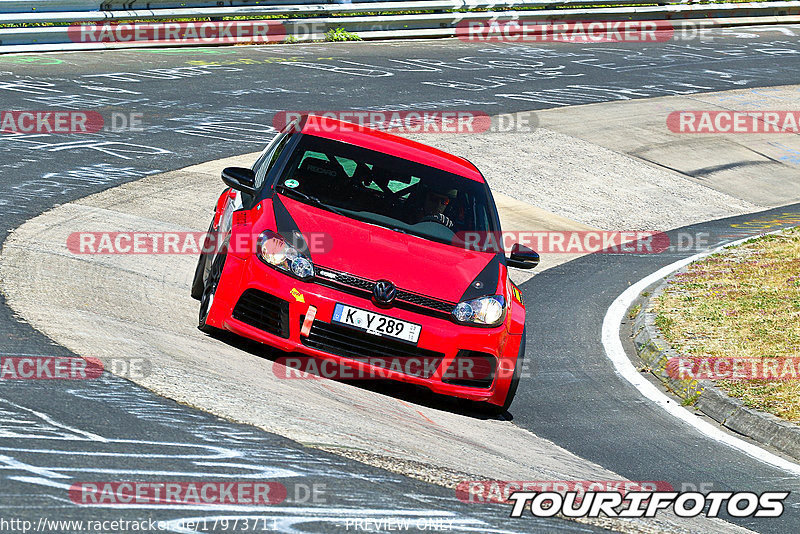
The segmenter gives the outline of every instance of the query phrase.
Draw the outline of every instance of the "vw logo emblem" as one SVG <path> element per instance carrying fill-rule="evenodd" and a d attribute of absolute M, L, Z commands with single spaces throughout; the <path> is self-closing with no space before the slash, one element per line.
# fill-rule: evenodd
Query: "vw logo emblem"
<path fill-rule="evenodd" d="M 392 302 L 396 295 L 396 288 L 394 284 L 387 280 L 378 280 L 373 287 L 373 297 L 376 302 L 382 304 L 388 304 Z"/>

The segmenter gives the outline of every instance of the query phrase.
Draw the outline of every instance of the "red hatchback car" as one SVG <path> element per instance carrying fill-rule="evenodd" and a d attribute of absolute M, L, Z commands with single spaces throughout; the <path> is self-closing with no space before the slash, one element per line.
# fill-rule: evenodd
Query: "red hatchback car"
<path fill-rule="evenodd" d="M 287 352 L 338 362 L 338 366 L 375 376 L 421 385 L 437 393 L 483 402 L 490 411 L 502 412 L 510 406 L 519 381 L 525 349 L 525 309 L 521 293 L 508 277 L 508 267 L 531 268 L 539 264 L 536 252 L 515 244 L 508 259 L 499 248 L 477 246 L 484 239 L 463 239 L 467 236 L 500 236 L 500 223 L 491 192 L 481 173 L 469 161 L 389 133 L 310 114 L 287 126 L 263 151 L 252 168 L 226 168 L 221 175 L 228 188 L 220 196 L 192 285 L 192 296 L 201 301 L 199 328 L 207 332 L 223 329 Z"/>

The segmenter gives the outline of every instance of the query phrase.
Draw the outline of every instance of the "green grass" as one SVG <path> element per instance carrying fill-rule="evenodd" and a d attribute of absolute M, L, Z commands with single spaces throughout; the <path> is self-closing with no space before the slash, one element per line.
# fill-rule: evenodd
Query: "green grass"
<path fill-rule="evenodd" d="M 789 231 L 762 237 L 690 265 L 685 273 L 678 273 L 655 303 L 656 323 L 668 341 L 685 356 L 709 358 L 800 358 L 800 229 L 795 228 Z M 789 421 L 800 422 L 800 380 L 744 380 L 718 380 L 716 384 L 730 395 L 741 399 L 746 406 L 772 413 Z"/>
<path fill-rule="evenodd" d="M 672 326 L 674 322 L 671 318 L 659 313 L 655 318 L 655 323 L 658 328 L 668 337 L 671 333 Z"/>
<path fill-rule="evenodd" d="M 701 396 L 701 393 L 696 393 L 694 394 L 686 397 L 682 399 L 681 404 L 681 405 L 685 407 L 688 406 L 693 406 Z"/>
<path fill-rule="evenodd" d="M 325 34 L 325 41 L 331 42 L 354 41 L 361 41 L 362 39 L 357 34 L 347 31 L 342 28 L 338 28 L 329 30 Z"/>

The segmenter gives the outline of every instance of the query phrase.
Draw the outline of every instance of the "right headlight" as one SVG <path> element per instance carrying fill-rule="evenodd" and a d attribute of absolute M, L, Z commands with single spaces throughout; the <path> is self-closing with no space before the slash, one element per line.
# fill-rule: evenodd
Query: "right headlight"
<path fill-rule="evenodd" d="M 461 323 L 468 324 L 474 324 L 488 326 L 497 326 L 502 323 L 505 316 L 506 309 L 506 305 L 504 297 L 500 295 L 488 296 L 461 302 L 456 305 L 452 313 L 456 320 Z"/>
<path fill-rule="evenodd" d="M 310 259 L 301 253 L 294 247 L 286 242 L 286 240 L 279 234 L 268 230 L 264 232 L 259 236 L 256 252 L 258 257 L 263 261 L 269 265 L 301 279 L 308 279 L 314 277 L 314 266 Z"/>

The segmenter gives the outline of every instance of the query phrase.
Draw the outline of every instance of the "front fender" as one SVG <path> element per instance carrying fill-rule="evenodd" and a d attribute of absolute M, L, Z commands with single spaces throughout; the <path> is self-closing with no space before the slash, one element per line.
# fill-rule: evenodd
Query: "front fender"
<path fill-rule="evenodd" d="M 508 333 L 514 335 L 520 335 L 524 332 L 526 310 L 524 303 L 524 299 L 520 290 L 514 283 L 509 280 L 509 285 L 511 294 L 510 305 L 510 318 L 508 326 Z"/>

